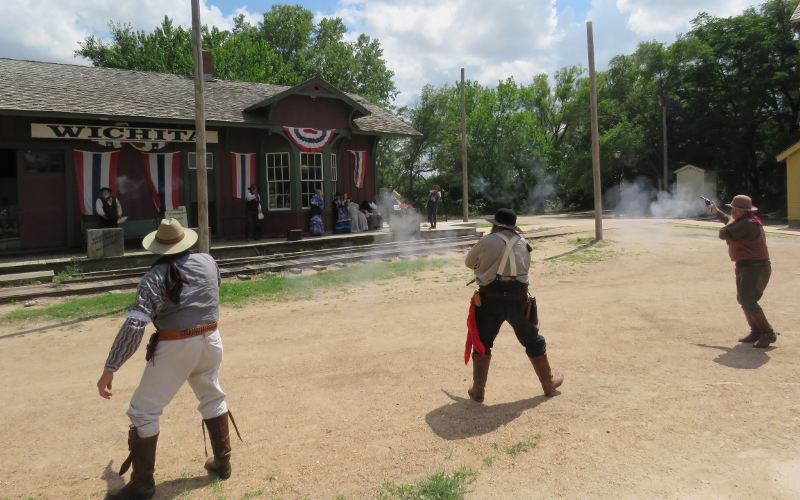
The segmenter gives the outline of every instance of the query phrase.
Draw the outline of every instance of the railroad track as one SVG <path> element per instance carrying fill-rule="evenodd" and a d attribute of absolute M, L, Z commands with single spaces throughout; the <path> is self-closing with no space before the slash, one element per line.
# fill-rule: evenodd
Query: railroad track
<path fill-rule="evenodd" d="M 238 258 L 217 259 L 222 278 L 241 277 L 267 273 L 293 272 L 300 273 L 304 269 L 323 270 L 333 266 L 341 266 L 354 263 L 409 257 L 414 257 L 466 250 L 476 242 L 480 235 L 465 236 L 348 246 L 336 248 Z M 135 288 L 149 267 L 142 267 L 119 270 L 101 271 L 79 274 L 58 284 L 43 284 L 4 288 L 0 290 L 0 303 L 24 301 L 46 297 L 60 297 L 91 294 Z"/>

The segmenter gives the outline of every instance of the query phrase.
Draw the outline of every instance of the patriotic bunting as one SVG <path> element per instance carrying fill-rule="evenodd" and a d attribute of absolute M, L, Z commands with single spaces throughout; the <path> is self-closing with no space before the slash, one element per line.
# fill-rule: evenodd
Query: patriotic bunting
<path fill-rule="evenodd" d="M 177 209 L 180 204 L 180 153 L 143 153 L 148 184 L 150 188 L 153 201 L 160 212 Z"/>
<path fill-rule="evenodd" d="M 319 130 L 311 128 L 293 127 L 283 127 L 283 129 L 289 139 L 302 151 L 312 153 L 320 152 L 334 138 L 335 129 L 327 130 Z"/>
<path fill-rule="evenodd" d="M 256 157 L 256 153 L 239 153 L 231 152 L 231 169 L 232 191 L 233 198 L 243 199 L 249 186 L 256 183 L 256 167 L 255 163 Z"/>
<path fill-rule="evenodd" d="M 366 151 L 361 151 L 347 150 L 354 155 L 354 164 L 353 177 L 355 184 L 356 188 L 363 188 L 366 169 Z"/>
<path fill-rule="evenodd" d="M 109 187 L 116 196 L 117 190 L 117 170 L 119 155 L 119 151 L 105 152 L 93 152 L 73 150 L 74 169 L 80 212 L 84 215 L 93 215 L 95 211 L 94 201 L 102 187 Z"/>

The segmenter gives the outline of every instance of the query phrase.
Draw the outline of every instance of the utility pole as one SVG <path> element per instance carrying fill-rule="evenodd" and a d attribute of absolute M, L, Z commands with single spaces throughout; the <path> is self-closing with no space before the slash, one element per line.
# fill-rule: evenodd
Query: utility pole
<path fill-rule="evenodd" d="M 469 221 L 468 199 L 468 187 L 469 189 L 468 178 L 467 149 L 466 122 L 465 99 L 465 73 L 464 68 L 461 68 L 461 131 L 462 153 L 462 210 L 463 222 Z"/>
<path fill-rule="evenodd" d="M 669 191 L 668 176 L 668 155 L 667 132 L 667 114 L 666 99 L 662 94 L 662 130 L 663 152 L 663 191 Z"/>
<path fill-rule="evenodd" d="M 602 217 L 602 199 L 600 169 L 599 134 L 597 103 L 597 97 L 593 37 L 592 22 L 587 22 L 587 35 L 590 88 L 591 139 L 592 141 L 592 162 L 594 193 L 595 229 L 595 240 L 599 241 L 603 239 Z"/>
<path fill-rule="evenodd" d="M 205 113 L 201 31 L 199 0 L 191 0 L 192 14 L 192 46 L 194 62 L 195 117 L 195 139 L 196 151 L 195 160 L 197 180 L 198 233 L 199 237 L 198 244 L 201 253 L 210 253 L 208 210 L 208 198 L 206 160 L 206 146 Z"/>

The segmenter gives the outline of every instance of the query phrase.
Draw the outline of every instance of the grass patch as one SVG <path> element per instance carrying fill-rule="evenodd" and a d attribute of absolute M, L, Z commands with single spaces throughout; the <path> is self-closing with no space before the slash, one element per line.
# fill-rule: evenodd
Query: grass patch
<path fill-rule="evenodd" d="M 76 275 L 80 273 L 81 269 L 79 265 L 72 263 L 74 264 L 69 264 L 61 271 L 54 276 L 52 280 L 53 283 L 58 284 L 71 279 Z"/>
<path fill-rule="evenodd" d="M 487 466 L 491 466 L 493 465 L 495 461 L 495 457 L 493 456 L 487 456 L 483 458 L 483 463 Z"/>
<path fill-rule="evenodd" d="M 223 282 L 220 288 L 220 304 L 230 306 L 241 306 L 253 300 L 262 299 L 279 301 L 311 297 L 315 291 L 322 289 L 390 279 L 405 276 L 413 277 L 415 273 L 443 266 L 448 262 L 445 258 L 433 258 L 391 262 L 374 262 L 332 270 L 328 270 L 309 275 L 291 276 L 272 274 L 264 275 L 260 278 L 249 281 Z M 105 294 L 92 297 L 69 299 L 63 302 L 40 308 L 26 308 L 12 311 L 1 317 L 5 320 L 34 320 L 53 319 L 64 320 L 102 316 L 124 312 L 133 303 L 135 296 L 134 292 L 114 294 Z"/>
<path fill-rule="evenodd" d="M 583 245 L 588 245 L 595 241 L 595 239 L 591 237 L 576 237 L 572 242 L 576 247 L 585 246 Z"/>
<path fill-rule="evenodd" d="M 537 436 L 530 437 L 522 441 L 518 442 L 511 446 L 506 449 L 506 453 L 511 456 L 514 457 L 522 453 L 525 453 L 533 449 L 538 445 L 539 435 L 535 435 Z"/>
<path fill-rule="evenodd" d="M 252 492 L 248 492 L 243 495 L 242 500 L 248 500 L 252 498 L 259 497 L 263 495 L 263 488 Z"/>
<path fill-rule="evenodd" d="M 440 472 L 432 475 L 414 484 L 403 484 L 385 483 L 378 497 L 382 500 L 398 499 L 405 500 L 426 500 L 430 499 L 445 500 L 458 500 L 463 498 L 467 491 L 467 487 L 475 480 L 476 474 L 469 468 L 464 467 L 450 474 Z"/>
<path fill-rule="evenodd" d="M 621 256 L 626 253 L 622 250 L 608 248 L 609 240 L 605 240 L 599 241 L 593 244 L 589 243 L 595 240 L 589 238 L 577 238 L 572 242 L 577 246 L 574 250 L 550 259 L 549 262 L 556 262 L 576 264 L 577 263 L 594 263 Z"/>

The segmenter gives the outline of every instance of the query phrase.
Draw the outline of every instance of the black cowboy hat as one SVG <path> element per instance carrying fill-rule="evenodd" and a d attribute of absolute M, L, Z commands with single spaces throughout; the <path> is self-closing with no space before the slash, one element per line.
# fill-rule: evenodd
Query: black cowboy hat
<path fill-rule="evenodd" d="M 512 209 L 504 208 L 500 208 L 496 213 L 494 218 L 486 219 L 489 223 L 497 226 L 513 230 L 517 232 L 521 232 L 521 229 L 516 225 L 517 215 Z"/>
<path fill-rule="evenodd" d="M 102 194 L 103 191 L 108 191 L 110 193 L 112 192 L 110 188 L 108 187 L 101 187 L 98 192 L 100 194 Z"/>

